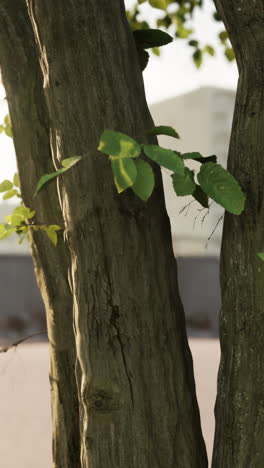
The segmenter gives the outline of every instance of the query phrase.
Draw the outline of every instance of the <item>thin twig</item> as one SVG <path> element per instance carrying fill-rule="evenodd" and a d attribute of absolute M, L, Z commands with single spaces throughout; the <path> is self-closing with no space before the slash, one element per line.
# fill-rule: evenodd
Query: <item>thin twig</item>
<path fill-rule="evenodd" d="M 218 220 L 215 226 L 209 236 L 205 245 L 205 249 L 207 249 L 209 242 L 210 241 L 218 226 L 222 219 L 223 219 L 224 215 L 222 215 Z"/>
<path fill-rule="evenodd" d="M 5 353 L 9 351 L 11 349 L 17 347 L 17 346 L 31 338 L 47 333 L 47 330 L 42 331 L 38 332 L 37 332 L 20 339 L 14 342 L 10 345 L 2 348 L 0 349 L 0 353 Z"/>
<path fill-rule="evenodd" d="M 187 210 L 187 214 L 186 212 L 185 217 L 188 213 L 189 209 L 191 205 L 195 200 L 192 200 L 182 208 L 181 209 L 179 212 L 179 214 L 181 214 L 186 210 Z"/>
<path fill-rule="evenodd" d="M 204 217 L 203 216 L 203 220 L 208 213 L 208 208 L 205 207 L 197 210 L 198 212 L 195 217 L 193 223 L 193 231 L 195 228 L 196 223 L 198 219 L 198 218 L 205 209 L 206 211 L 206 213 Z M 202 226 L 202 223 L 201 224 Z"/>

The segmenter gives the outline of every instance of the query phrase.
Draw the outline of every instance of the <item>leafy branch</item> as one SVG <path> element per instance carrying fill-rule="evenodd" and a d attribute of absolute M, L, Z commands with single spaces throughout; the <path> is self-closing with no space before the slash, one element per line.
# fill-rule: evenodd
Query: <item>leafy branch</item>
<path fill-rule="evenodd" d="M 101 137 L 98 149 L 108 155 L 112 168 L 115 184 L 119 194 L 130 187 L 138 197 L 146 202 L 154 190 L 155 182 L 154 173 L 150 163 L 145 160 L 148 159 L 162 167 L 171 171 L 172 182 L 174 190 L 177 196 L 185 196 L 190 195 L 204 207 L 208 209 L 208 198 L 210 198 L 231 213 L 238 215 L 243 211 L 245 203 L 245 195 L 235 178 L 225 169 L 217 163 L 216 155 L 205 157 L 198 152 L 182 153 L 154 145 L 148 145 L 140 144 L 128 135 L 110 130 L 105 130 Z M 175 138 L 179 138 L 178 133 L 171 127 L 161 126 L 150 130 L 150 134 L 161 135 L 168 135 Z M 193 160 L 201 164 L 199 173 L 197 175 L 185 165 L 188 160 Z"/>

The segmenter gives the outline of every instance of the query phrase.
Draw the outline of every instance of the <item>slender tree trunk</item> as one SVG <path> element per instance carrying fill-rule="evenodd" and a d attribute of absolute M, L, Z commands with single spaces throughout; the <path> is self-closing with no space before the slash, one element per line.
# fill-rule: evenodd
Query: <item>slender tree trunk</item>
<path fill-rule="evenodd" d="M 186 337 L 184 315 L 178 293 L 176 268 L 168 219 L 165 209 L 160 173 L 156 171 L 157 189 L 147 204 L 140 201 L 130 192 L 120 195 L 116 193 L 108 160 L 96 150 L 101 132 L 107 127 L 126 132 L 144 142 L 146 130 L 153 125 L 146 105 L 141 73 L 132 36 L 126 21 L 123 1 L 110 0 L 79 0 L 72 2 L 45 0 L 28 0 L 29 10 L 40 52 L 44 83 L 54 136 L 52 150 L 57 160 L 76 155 L 83 155 L 83 161 L 60 180 L 60 188 L 63 214 L 66 224 L 66 236 L 71 254 L 71 277 L 74 299 L 74 319 L 78 364 L 77 375 L 80 405 L 81 463 L 83 468 L 113 467 L 118 468 L 176 468 L 207 467 L 207 462 L 196 399 L 191 356 Z"/>
<path fill-rule="evenodd" d="M 55 184 L 50 186 L 45 193 L 33 199 L 33 194 L 40 176 L 53 170 L 49 138 L 49 119 L 43 92 L 43 80 L 37 57 L 37 53 L 32 29 L 25 2 L 21 0 L 0 0 L 0 63 L 3 80 L 6 90 L 12 124 L 23 199 L 26 206 L 36 210 L 35 223 L 43 223 L 64 225 L 60 209 Z M 54 468 L 78 468 L 80 461 L 79 418 L 77 389 L 74 371 L 76 355 L 73 331 L 72 297 L 67 278 L 69 265 L 69 253 L 61 237 L 58 247 L 54 247 L 44 233 L 36 232 L 32 239 L 32 249 L 37 279 L 46 307 L 51 359 L 50 381 L 51 385 L 53 425 L 53 450 Z"/>
<path fill-rule="evenodd" d="M 220 321 L 222 355 L 218 380 L 218 394 L 216 406 L 216 431 L 213 464 L 213 468 L 262 468 L 264 464 L 264 374 L 263 346 L 264 340 L 264 265 L 257 257 L 257 252 L 263 251 L 264 243 L 264 98 L 264 1 L 250 2 L 218 0 L 216 4 L 228 30 L 237 58 L 239 70 L 239 80 L 230 146 L 228 167 L 239 181 L 247 195 L 246 209 L 241 216 L 233 216 L 229 214 L 225 215 L 221 260 L 221 279 L 223 306 Z"/>

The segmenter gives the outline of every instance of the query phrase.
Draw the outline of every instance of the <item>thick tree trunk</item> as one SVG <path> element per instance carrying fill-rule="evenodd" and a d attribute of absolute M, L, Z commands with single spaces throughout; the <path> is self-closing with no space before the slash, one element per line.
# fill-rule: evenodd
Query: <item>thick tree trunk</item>
<path fill-rule="evenodd" d="M 80 404 L 81 460 L 83 468 L 113 467 L 118 468 L 176 468 L 207 467 L 207 462 L 196 399 L 191 356 L 186 337 L 184 316 L 178 293 L 175 261 L 172 250 L 169 223 L 165 208 L 160 174 L 156 171 L 157 189 L 147 204 L 140 201 L 130 192 L 120 195 L 116 193 L 108 160 L 96 150 L 101 132 L 107 127 L 126 132 L 142 141 L 146 141 L 145 133 L 152 123 L 145 101 L 142 78 L 132 37 L 126 21 L 123 2 L 114 0 L 79 0 L 72 2 L 45 0 L 28 1 L 30 14 L 39 46 L 46 93 L 54 135 L 52 149 L 57 160 L 76 155 L 83 155 L 83 161 L 60 180 L 62 208 L 66 224 L 66 236 L 71 252 L 71 277 L 74 299 L 74 316 L 78 363 L 77 375 Z"/>
<path fill-rule="evenodd" d="M 43 90 L 43 80 L 37 57 L 37 52 L 31 25 L 24 0 L 0 0 L 0 63 L 3 80 L 6 90 L 12 124 L 23 199 L 26 206 L 36 210 L 35 223 L 58 224 L 64 226 L 55 185 L 49 187 L 45 193 L 33 199 L 33 194 L 40 176 L 53 170 L 49 138 L 49 120 Z M 69 253 L 61 237 L 58 247 L 54 247 L 44 233 L 36 232 L 32 240 L 32 249 L 38 283 L 44 300 L 46 309 L 51 358 L 51 368 L 50 377 L 52 397 L 53 433 L 53 450 L 54 468 L 73 468 L 80 466 L 79 417 L 77 388 L 74 372 L 76 355 L 73 331 L 72 297 L 67 278 L 69 266 Z"/>
<path fill-rule="evenodd" d="M 228 30 L 237 58 L 239 70 L 239 80 L 230 146 L 228 167 L 239 181 L 247 195 L 246 209 L 241 216 L 226 215 L 224 225 L 221 266 L 221 279 L 223 306 L 220 319 L 221 345 L 222 354 L 218 380 L 218 395 L 216 407 L 216 431 L 213 464 L 213 468 L 262 468 L 264 464 L 264 365 L 263 354 L 264 332 L 264 265 L 257 257 L 257 252 L 263 251 L 264 241 L 264 108 L 264 1 L 250 2 L 219 0 L 216 4 Z"/>

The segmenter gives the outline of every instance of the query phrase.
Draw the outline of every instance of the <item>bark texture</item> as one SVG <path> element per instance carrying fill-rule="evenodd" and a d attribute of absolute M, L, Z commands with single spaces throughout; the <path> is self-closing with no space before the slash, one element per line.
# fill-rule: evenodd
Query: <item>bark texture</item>
<path fill-rule="evenodd" d="M 43 79 L 40 68 L 32 29 L 25 2 L 21 0 L 0 0 L 0 63 L 3 81 L 5 86 L 13 128 L 15 146 L 23 199 L 26 206 L 36 210 L 35 223 L 43 223 L 64 225 L 56 190 L 56 184 L 51 185 L 45 193 L 33 198 L 33 194 L 40 176 L 55 169 L 52 162 L 49 135 L 49 118 L 43 90 Z M 53 452 L 54 468 L 78 468 L 80 461 L 78 395 L 74 371 L 76 354 L 73 330 L 72 297 L 67 278 L 69 266 L 69 254 L 62 236 L 56 249 L 43 232 L 36 232 L 32 239 L 32 249 L 37 279 L 46 308 L 51 360 L 50 376 L 53 423 Z"/>
<path fill-rule="evenodd" d="M 221 349 L 222 354 L 218 380 L 218 395 L 216 405 L 216 431 L 213 464 L 213 468 L 262 468 L 264 464 L 264 365 L 263 354 L 264 332 L 264 265 L 257 257 L 257 253 L 264 250 L 264 90 L 264 0 L 256 2 L 244 2 L 240 0 L 216 0 L 216 4 L 228 30 L 238 62 L 239 78 L 228 163 L 229 169 L 239 181 L 247 196 L 246 208 L 243 214 L 239 216 L 225 215 L 221 260 L 221 280 L 223 304 L 220 320 Z"/>
<path fill-rule="evenodd" d="M 176 468 L 207 467 L 207 462 L 195 392 L 192 363 L 186 336 L 184 315 L 178 292 L 175 260 L 173 255 L 169 223 L 165 208 L 160 173 L 156 171 L 157 189 L 147 204 L 140 201 L 130 192 L 117 196 L 108 159 L 96 150 L 100 135 L 106 127 L 126 132 L 142 141 L 146 141 L 146 132 L 153 124 L 146 105 L 142 79 L 133 38 L 126 21 L 123 2 L 115 0 L 79 0 L 72 2 L 45 0 L 28 0 L 31 19 L 40 51 L 45 90 L 51 119 L 53 156 L 58 160 L 75 155 L 83 155 L 83 161 L 60 180 L 61 203 L 66 225 L 66 236 L 71 252 L 71 278 L 74 300 L 74 319 L 78 361 L 77 374 L 80 405 L 81 463 L 83 468 Z"/>

